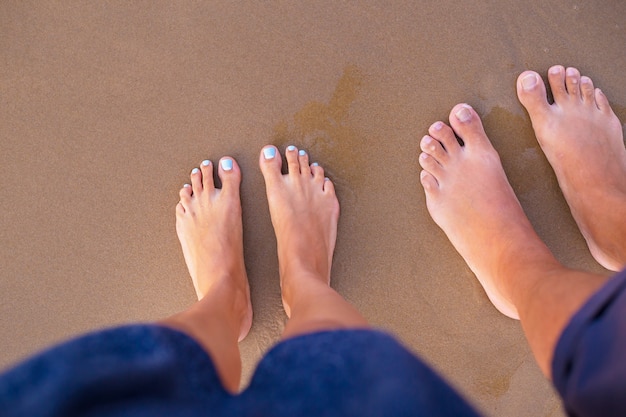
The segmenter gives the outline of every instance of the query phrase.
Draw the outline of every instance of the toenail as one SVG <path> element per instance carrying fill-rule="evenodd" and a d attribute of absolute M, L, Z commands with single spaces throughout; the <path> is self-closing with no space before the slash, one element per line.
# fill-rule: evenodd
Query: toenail
<path fill-rule="evenodd" d="M 431 126 L 433 130 L 439 131 L 440 130 L 443 128 L 443 123 L 441 122 L 436 122 Z"/>
<path fill-rule="evenodd" d="M 200 172 L 201 171 L 197 168 L 194 168 L 191 172 L 192 174 L 196 174 Z"/>
<path fill-rule="evenodd" d="M 182 186 L 185 188 L 187 188 L 191 187 L 191 185 L 186 183 Z"/>
<path fill-rule="evenodd" d="M 586 84 L 587 84 L 591 83 L 591 79 L 590 78 L 586 76 L 582 76 L 581 79 L 581 83 Z"/>
<path fill-rule="evenodd" d="M 522 78 L 521 83 L 524 90 L 530 90 L 534 88 L 537 84 L 537 76 L 534 74 L 529 74 Z"/>
<path fill-rule="evenodd" d="M 276 154 L 276 149 L 273 147 L 270 147 L 263 149 L 264 158 L 268 160 L 274 158 Z"/>
<path fill-rule="evenodd" d="M 203 162 L 202 160 L 202 165 L 205 166 L 205 167 L 210 165 L 210 161 L 208 160 L 204 160 Z"/>
<path fill-rule="evenodd" d="M 330 181 L 330 180 L 327 176 L 326 178 L 325 176 L 324 181 Z"/>
<path fill-rule="evenodd" d="M 291 145 L 287 147 L 287 150 L 289 151 L 293 151 L 297 148 L 295 146 Z"/>
<path fill-rule="evenodd" d="M 555 75 L 561 73 L 561 67 L 557 66 L 550 68 L 549 73 Z"/>
<path fill-rule="evenodd" d="M 461 122 L 465 123 L 466 122 L 470 121 L 472 117 L 472 115 L 468 107 L 470 106 L 463 105 L 455 114 L 456 118 Z"/>
<path fill-rule="evenodd" d="M 306 155 L 306 151 L 302 150 L 300 150 L 299 153 L 300 156 L 302 156 Z"/>
<path fill-rule="evenodd" d="M 315 162 L 311 164 L 312 167 L 316 167 L 320 165 L 316 162 Z"/>
<path fill-rule="evenodd" d="M 222 169 L 226 171 L 229 171 L 233 169 L 233 161 L 230 159 L 225 159 L 220 162 Z"/>

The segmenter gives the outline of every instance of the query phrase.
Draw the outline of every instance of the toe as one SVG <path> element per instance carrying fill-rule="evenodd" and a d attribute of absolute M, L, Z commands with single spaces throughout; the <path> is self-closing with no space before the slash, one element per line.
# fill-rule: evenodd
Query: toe
<path fill-rule="evenodd" d="M 565 82 L 568 94 L 572 97 L 580 98 L 581 94 L 580 89 L 580 72 L 575 68 L 570 67 L 566 69 L 566 73 Z"/>
<path fill-rule="evenodd" d="M 224 157 L 220 160 L 218 174 L 222 183 L 222 191 L 227 193 L 231 193 L 238 194 L 241 180 L 241 173 L 240 169 L 238 165 L 234 159 L 230 157 Z"/>
<path fill-rule="evenodd" d="M 282 159 L 278 150 L 275 146 L 267 145 L 262 150 L 259 159 L 259 164 L 266 183 L 269 181 L 274 181 L 281 177 Z"/>
<path fill-rule="evenodd" d="M 442 167 L 433 157 L 426 153 L 422 152 L 419 157 L 419 163 L 422 168 L 434 176 L 438 176 L 442 174 Z"/>
<path fill-rule="evenodd" d="M 598 107 L 602 112 L 607 113 L 612 113 L 612 110 L 609 103 L 608 99 L 602 91 L 598 88 L 596 88 L 595 91 L 595 100 Z"/>
<path fill-rule="evenodd" d="M 423 152 L 428 154 L 437 160 L 437 162 L 441 164 L 448 160 L 448 155 L 442 144 L 437 140 L 427 135 L 423 137 L 420 143 L 420 148 Z"/>
<path fill-rule="evenodd" d="M 315 180 L 319 180 L 323 181 L 324 179 L 324 169 L 317 162 L 310 164 L 310 169 Z"/>
<path fill-rule="evenodd" d="M 192 188 L 190 184 L 184 184 L 182 188 L 180 189 L 179 193 L 180 203 L 186 211 L 189 207 L 189 205 L 191 200 L 192 192 Z"/>
<path fill-rule="evenodd" d="M 549 111 L 550 106 L 547 100 L 547 94 L 545 86 L 540 76 L 535 71 L 525 71 L 518 77 L 517 84 L 517 90 L 518 98 L 529 114 L 532 119 L 541 117 Z"/>
<path fill-rule="evenodd" d="M 199 168 L 194 168 L 191 172 L 190 178 L 191 180 L 192 190 L 192 194 L 198 195 L 198 194 L 202 192 L 203 188 L 202 183 L 202 176 L 201 172 Z"/>
<path fill-rule="evenodd" d="M 452 110 L 450 114 L 450 123 L 455 132 L 458 134 L 463 141 L 465 146 L 475 146 L 487 144 L 489 143 L 483 128 L 480 118 L 473 108 L 467 104 L 457 104 Z"/>
<path fill-rule="evenodd" d="M 429 131 L 430 136 L 440 142 L 448 153 L 453 154 L 460 150 L 460 145 L 454 133 L 450 127 L 446 125 L 442 122 L 439 121 L 430 126 Z"/>
<path fill-rule="evenodd" d="M 324 178 L 323 187 L 323 191 L 328 194 L 335 195 L 335 190 L 334 183 L 327 177 Z"/>
<path fill-rule="evenodd" d="M 424 189 L 428 192 L 432 192 L 437 189 L 438 189 L 439 185 L 436 179 L 432 174 L 425 170 L 420 171 L 420 181 Z"/>
<path fill-rule="evenodd" d="M 203 160 L 200 167 L 202 175 L 202 182 L 204 190 L 212 191 L 214 189 L 213 168 L 212 164 L 210 160 Z"/>
<path fill-rule="evenodd" d="M 309 164 L 309 157 L 306 151 L 302 149 L 298 151 L 298 159 L 300 170 L 303 175 L 310 176 L 312 175 Z"/>
<path fill-rule="evenodd" d="M 565 71 L 564 67 L 560 65 L 557 65 L 550 68 L 548 72 L 548 78 L 552 94 L 555 102 L 557 103 L 566 99 L 568 94 L 565 85 Z"/>
<path fill-rule="evenodd" d="M 176 214 L 177 216 L 181 216 L 185 214 L 186 212 L 186 210 L 183 205 L 182 202 L 178 202 L 176 206 Z"/>
<path fill-rule="evenodd" d="M 292 175 L 300 175 L 300 167 L 298 159 L 298 149 L 294 145 L 289 145 L 286 149 L 286 157 L 288 168 L 288 173 Z"/>
<path fill-rule="evenodd" d="M 596 105 L 595 98 L 595 89 L 591 78 L 583 75 L 580 79 L 580 89 L 583 101 L 586 103 Z"/>

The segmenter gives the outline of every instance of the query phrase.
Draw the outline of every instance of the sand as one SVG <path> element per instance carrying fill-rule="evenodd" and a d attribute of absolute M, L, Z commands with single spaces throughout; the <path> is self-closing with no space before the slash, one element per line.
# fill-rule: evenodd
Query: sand
<path fill-rule="evenodd" d="M 595 4 L 568 0 L 510 0 L 418 1 L 410 2 L 245 2 L 52 2 L 0 2 L 0 226 L 2 242 L 0 253 L 0 367 L 5 367 L 51 344 L 90 330 L 128 322 L 153 321 L 188 307 L 195 297 L 174 230 L 174 209 L 179 188 L 202 159 L 231 155 L 239 161 L 245 177 L 242 187 L 246 254 L 255 314 L 252 332 L 241 345 L 245 382 L 262 354 L 278 340 L 285 321 L 280 302 L 274 238 L 257 161 L 259 149 L 267 142 L 282 146 L 292 143 L 308 150 L 336 183 L 342 208 L 332 284 L 375 325 L 391 332 L 443 374 L 487 416 L 562 416 L 560 401 L 534 362 L 518 322 L 500 315 L 490 304 L 477 281 L 427 213 L 417 174 L 418 141 L 432 122 L 446 118 L 452 105 L 464 101 L 477 108 L 527 214 L 556 256 L 569 266 L 602 272 L 588 252 L 532 132 L 529 119 L 514 95 L 515 78 L 526 68 L 545 73 L 551 64 L 576 65 L 605 91 L 622 121 L 626 120 L 626 85 L 622 69 L 626 63 L 626 3 L 616 0 Z"/>

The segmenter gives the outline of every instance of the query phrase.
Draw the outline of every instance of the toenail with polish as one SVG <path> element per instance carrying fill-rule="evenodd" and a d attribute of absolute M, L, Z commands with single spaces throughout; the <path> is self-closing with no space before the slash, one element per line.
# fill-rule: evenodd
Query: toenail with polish
<path fill-rule="evenodd" d="M 293 151 L 297 148 L 295 146 L 291 145 L 287 147 L 287 150 L 289 151 Z"/>
<path fill-rule="evenodd" d="M 463 106 L 455 113 L 456 118 L 461 122 L 467 122 L 471 120 L 472 116 L 470 111 L 467 107 Z"/>
<path fill-rule="evenodd" d="M 192 174 L 196 174 L 200 172 L 201 171 L 197 168 L 194 168 L 191 172 Z"/>
<path fill-rule="evenodd" d="M 225 159 L 221 161 L 221 166 L 223 170 L 228 171 L 232 170 L 233 168 L 233 161 L 230 159 Z"/>
<path fill-rule="evenodd" d="M 302 156 L 306 155 L 306 151 L 302 150 L 300 150 L 299 153 L 300 156 Z"/>
<path fill-rule="evenodd" d="M 276 149 L 272 147 L 267 148 L 263 149 L 263 154 L 265 159 L 269 160 L 274 158 L 276 154 Z"/>
<path fill-rule="evenodd" d="M 311 164 L 312 167 L 316 167 L 320 165 L 316 162 L 315 162 Z"/>
<path fill-rule="evenodd" d="M 208 160 L 204 160 L 203 162 L 202 160 L 202 165 L 205 166 L 205 167 L 210 165 L 210 161 Z"/>
<path fill-rule="evenodd" d="M 521 83 L 524 90 L 530 90 L 534 88 L 537 84 L 537 76 L 534 74 L 529 74 L 522 78 Z"/>
<path fill-rule="evenodd" d="M 191 185 L 186 183 L 182 186 L 185 188 L 187 188 L 191 187 Z"/>
<path fill-rule="evenodd" d="M 327 176 L 326 178 L 325 176 L 324 181 L 330 181 L 330 180 Z"/>

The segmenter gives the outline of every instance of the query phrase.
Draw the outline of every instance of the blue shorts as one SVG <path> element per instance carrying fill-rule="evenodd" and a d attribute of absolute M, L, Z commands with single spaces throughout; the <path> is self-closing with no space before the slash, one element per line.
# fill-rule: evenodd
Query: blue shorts
<path fill-rule="evenodd" d="M 451 388 L 427 366 L 386 333 L 370 330 L 350 330 L 315 333 L 283 341 L 268 352 L 260 362 L 248 388 L 239 395 L 231 395 L 224 390 L 210 357 L 192 338 L 175 330 L 154 325 L 134 325 L 93 333 L 65 343 L 38 355 L 0 376 L 0 415 L 5 416 L 240 416 L 477 416 L 476 412 Z M 626 271 L 612 279 L 584 305 L 567 326 L 558 343 L 553 362 L 554 383 L 562 396 L 568 413 L 573 416 L 626 416 L 626 286 Z"/>

